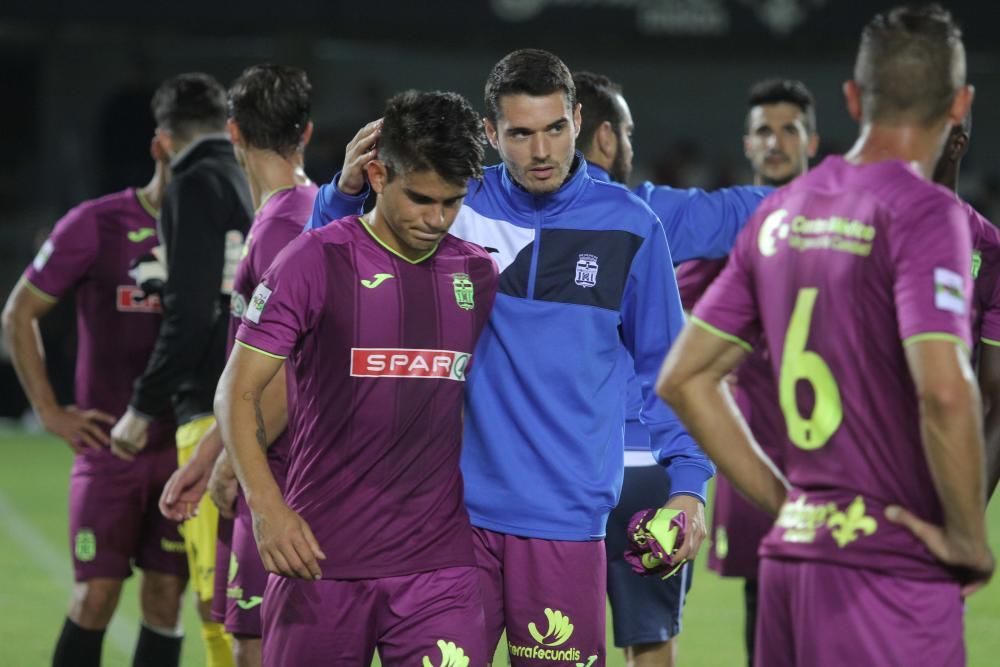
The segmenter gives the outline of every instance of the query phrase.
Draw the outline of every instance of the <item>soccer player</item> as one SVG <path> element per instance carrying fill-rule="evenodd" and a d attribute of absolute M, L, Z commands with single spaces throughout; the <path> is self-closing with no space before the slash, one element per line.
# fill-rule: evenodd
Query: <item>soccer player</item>
<path fill-rule="evenodd" d="M 761 665 L 964 664 L 962 600 L 989 580 L 995 565 L 986 541 L 982 430 L 978 394 L 968 363 L 972 257 L 968 218 L 952 192 L 928 182 L 952 125 L 960 122 L 972 104 L 960 31 L 940 6 L 894 9 L 876 16 L 863 31 L 853 79 L 843 86 L 849 112 L 862 123 L 858 142 L 845 156 L 834 156 L 767 199 L 740 236 L 726 268 L 696 307 L 693 319 L 666 360 L 657 387 L 739 490 L 779 519 L 761 546 L 760 591 L 755 663 Z M 757 340 L 767 348 L 787 434 L 783 455 L 787 482 L 762 453 L 729 398 L 722 381 Z"/>
<path fill-rule="evenodd" d="M 229 133 L 239 161 L 247 175 L 256 208 L 255 219 L 247 238 L 246 247 L 235 277 L 231 302 L 228 348 L 232 348 L 240 321 L 255 288 L 279 251 L 300 234 L 311 212 L 317 188 L 303 172 L 303 152 L 314 130 L 310 117 L 311 86 L 305 73 L 298 68 L 272 65 L 259 65 L 246 69 L 229 89 Z M 237 667 L 259 666 L 261 635 L 260 609 L 267 577 L 254 541 L 250 513 L 241 494 L 236 497 L 235 518 L 229 550 L 218 547 L 215 589 L 224 591 L 222 606 L 226 630 L 233 635 L 233 652 Z M 207 487 L 213 488 L 213 498 L 222 515 L 231 517 L 235 479 L 216 424 L 204 436 L 191 460 L 171 478 L 160 504 L 167 516 L 178 519 L 187 518 L 182 512 L 199 503 Z M 274 437 L 267 450 L 268 463 L 280 488 L 283 484 L 290 437 L 285 428 L 287 415 L 285 371 L 280 371 L 267 386 L 262 403 L 267 411 L 267 431 Z"/>
<path fill-rule="evenodd" d="M 637 666 L 675 664 L 683 603 L 691 585 L 692 566 L 686 564 L 678 574 L 661 582 L 638 578 L 622 556 L 628 547 L 626 531 L 631 517 L 639 510 L 664 505 L 669 495 L 669 486 L 649 447 L 649 433 L 638 418 L 643 395 L 634 378 L 628 386 L 625 432 L 625 472 L 621 498 L 609 517 L 606 543 L 608 589 L 616 645 L 624 649 L 627 661 Z M 634 190 L 648 202 L 664 224 L 673 260 L 716 256 L 725 245 L 724 237 L 733 238 L 771 188 L 731 188 L 709 193 L 696 189 L 675 189 L 646 182 Z M 577 142 L 587 162 L 588 174 L 595 180 L 627 184 L 632 168 L 634 123 L 620 85 L 599 74 L 578 71 L 573 77 L 578 101 L 581 105 L 581 128 Z"/>
<path fill-rule="evenodd" d="M 665 506 L 688 514 L 688 536 L 675 555 L 678 560 L 694 557 L 705 535 L 703 502 L 713 467 L 675 417 L 652 393 L 657 367 L 684 322 L 663 227 L 645 202 L 621 186 L 592 179 L 574 143 L 581 120 L 572 76 L 564 63 L 551 53 L 530 48 L 509 53 L 493 67 L 486 84 L 486 133 L 504 163 L 486 170 L 482 186 L 472 186 L 452 232 L 487 249 L 502 272 L 497 303 L 477 350 L 466 402 L 462 461 L 467 505 L 475 531 L 477 561 L 482 572 L 488 647 L 493 650 L 506 626 L 510 657 L 514 666 L 560 661 L 593 665 L 605 662 L 606 557 L 603 544 L 608 514 L 618 501 L 623 468 L 624 400 L 627 380 L 633 371 L 645 389 L 641 416 L 650 431 L 650 449 L 669 474 L 671 494 Z M 311 226 L 321 226 L 343 208 L 339 188 L 355 180 L 346 175 L 319 190 Z"/>
<path fill-rule="evenodd" d="M 162 316 L 159 298 L 144 293 L 133 277 L 133 265 L 158 245 L 155 228 L 163 193 L 170 178 L 165 150 L 155 137 L 150 147 L 157 168 L 146 187 L 127 190 L 81 204 L 62 218 L 14 289 L 3 312 L 4 339 L 25 392 L 46 430 L 66 441 L 75 453 L 71 476 L 69 532 L 75 579 L 70 608 L 51 662 L 54 667 L 97 667 L 101 662 L 103 636 L 118 603 L 124 579 L 131 575 L 133 564 L 143 571 L 139 593 L 142 621 L 133 665 L 177 667 L 183 638 L 179 629 L 180 602 L 187 579 L 187 566 L 177 525 L 160 516 L 153 507 L 162 487 L 176 467 L 173 419 L 168 410 L 150 424 L 147 447 L 135 456 L 109 449 L 108 429 L 126 409 L 133 381 L 141 374 L 154 345 Z M 79 342 L 75 375 L 75 406 L 59 406 L 46 374 L 42 343 L 36 324 L 61 298 L 75 291 Z"/>
<path fill-rule="evenodd" d="M 159 231 L 165 249 L 167 278 L 163 290 L 164 317 L 154 351 L 141 377 L 136 381 L 128 410 L 111 431 L 113 446 L 132 452 L 143 449 L 150 420 L 173 406 L 179 426 L 176 437 L 179 465 L 186 463 L 195 446 L 214 422 L 211 400 L 225 360 L 225 344 L 233 279 L 252 216 L 251 196 L 246 180 L 237 162 L 226 129 L 226 91 L 206 73 L 181 74 L 164 82 L 155 93 L 152 105 L 157 124 L 157 135 L 170 157 L 172 180 L 165 193 Z M 206 497 L 198 507 L 197 516 L 186 521 L 182 530 L 188 555 L 192 585 L 198 597 L 208 667 L 232 665 L 231 640 L 220 624 L 210 621 L 218 511 Z"/>
<path fill-rule="evenodd" d="M 819 144 L 813 95 L 801 81 L 770 79 L 754 84 L 749 93 L 744 150 L 754 172 L 754 182 L 759 185 L 782 186 L 806 172 Z M 744 578 L 745 641 L 748 664 L 753 665 L 758 583 L 758 546 L 773 524 L 773 517 L 748 502 L 735 491 L 724 475 L 717 475 L 713 508 L 713 547 L 709 552 L 708 567 L 725 577 Z M 777 403 L 777 391 L 771 378 L 766 354 L 757 348 L 735 371 L 734 398 L 757 441 L 767 456 L 781 468 L 781 444 L 785 439 L 783 422 Z M 687 311 L 691 309 L 725 265 L 725 259 L 685 263 L 678 269 L 677 278 L 682 301 Z"/>
<path fill-rule="evenodd" d="M 468 180 L 481 177 L 484 146 L 480 121 L 467 101 L 453 93 L 409 91 L 391 98 L 385 111 L 376 159 L 366 166 L 369 182 L 378 195 L 375 208 L 367 217 L 350 216 L 299 237 L 281 252 L 250 299 L 216 398 L 220 427 L 252 513 L 258 547 L 269 577 L 263 603 L 263 665 L 368 665 L 377 647 L 383 665 L 443 664 L 482 665 L 489 661 L 484 639 L 482 598 L 459 464 L 465 380 L 477 339 L 486 322 L 496 293 L 497 269 L 484 250 L 447 234 L 468 191 Z M 285 362 L 292 368 L 296 400 L 290 423 L 292 438 L 284 499 L 263 455 L 268 437 L 262 409 L 262 391 Z"/>
<path fill-rule="evenodd" d="M 972 274 L 975 282 L 972 303 L 972 319 L 973 365 L 978 361 L 978 380 L 983 402 L 987 498 L 994 494 L 1000 475 L 1000 231 L 969 204 L 959 200 L 968 216 L 973 244 Z M 970 111 L 959 125 L 953 127 L 935 170 L 933 180 L 952 191 L 957 192 L 961 161 L 968 149 L 971 138 L 972 116 Z"/>

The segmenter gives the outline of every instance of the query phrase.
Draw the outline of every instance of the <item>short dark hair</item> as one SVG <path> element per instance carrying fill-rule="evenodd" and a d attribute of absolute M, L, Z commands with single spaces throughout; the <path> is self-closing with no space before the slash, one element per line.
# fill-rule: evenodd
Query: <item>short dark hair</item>
<path fill-rule="evenodd" d="M 799 80 L 775 78 L 758 81 L 751 87 L 748 97 L 747 129 L 749 132 L 750 115 L 749 111 L 758 106 L 785 103 L 793 104 L 799 108 L 805 117 L 805 128 L 809 134 L 814 134 L 816 130 L 815 102 L 812 94 L 805 84 Z"/>
<path fill-rule="evenodd" d="M 311 85 L 305 72 L 299 68 L 270 64 L 249 66 L 230 87 L 228 97 L 229 115 L 237 124 L 244 140 L 250 147 L 274 151 L 285 158 L 302 148 L 302 136 L 309 122 Z"/>
<path fill-rule="evenodd" d="M 605 121 L 609 122 L 617 135 L 623 119 L 620 108 L 615 99 L 617 95 L 621 95 L 623 91 L 621 86 L 604 75 L 584 71 L 573 74 L 573 80 L 576 90 L 577 102 L 581 103 L 581 126 L 577 139 L 577 144 L 584 149 L 589 147 L 597 130 Z"/>
<path fill-rule="evenodd" d="M 930 126 L 947 113 L 957 91 L 965 82 L 965 56 L 961 31 L 949 12 L 936 3 L 923 7 L 898 7 L 876 15 L 863 29 L 853 76 L 860 90 L 865 120 L 877 122 L 904 120 Z"/>
<path fill-rule="evenodd" d="M 546 96 L 556 92 L 564 92 L 571 109 L 576 105 L 576 91 L 572 76 L 567 66 L 554 54 L 538 49 L 521 49 L 509 53 L 496 64 L 488 76 L 485 87 L 485 101 L 486 117 L 495 124 L 500 116 L 500 98 L 507 95 L 524 94 L 537 97 Z"/>
<path fill-rule="evenodd" d="M 437 91 L 425 92 L 410 90 L 396 95 L 389 100 L 383 115 L 383 123 L 378 145 L 378 158 L 386 164 L 389 180 L 393 178 L 396 172 L 433 171 L 446 181 L 458 184 L 473 178 L 482 178 L 486 143 L 480 118 L 468 101 L 458 93 Z"/>
<path fill-rule="evenodd" d="M 211 75 L 203 73 L 185 73 L 168 79 L 162 83 L 154 94 L 151 104 L 152 111 L 157 124 L 179 138 L 186 140 L 199 133 L 221 131 L 225 128 L 226 116 L 226 91 Z"/>

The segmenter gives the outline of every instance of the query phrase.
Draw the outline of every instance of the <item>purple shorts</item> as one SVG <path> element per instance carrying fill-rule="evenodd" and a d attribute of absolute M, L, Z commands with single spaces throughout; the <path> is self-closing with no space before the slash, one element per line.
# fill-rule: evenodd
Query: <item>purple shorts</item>
<path fill-rule="evenodd" d="M 722 576 L 755 579 L 758 575 L 759 559 L 757 553 L 761 541 L 770 531 L 775 519 L 743 498 L 721 474 L 716 476 L 716 487 L 713 501 L 712 544 L 708 556 L 708 567 Z"/>
<path fill-rule="evenodd" d="M 216 540 L 215 563 L 213 585 L 213 595 L 211 599 L 210 616 L 212 621 L 216 623 L 225 623 L 227 602 L 226 596 L 228 580 L 232 568 L 231 551 L 232 535 L 235 521 L 226 519 L 219 516 Z"/>
<path fill-rule="evenodd" d="M 453 567 L 416 574 L 374 579 L 309 581 L 269 575 L 263 602 L 263 666 L 268 667 L 354 667 L 370 664 L 376 648 L 383 667 L 399 667 L 425 664 L 486 666 L 492 656 L 487 654 L 484 640 L 483 611 L 478 572 L 475 567 Z"/>
<path fill-rule="evenodd" d="M 125 579 L 131 575 L 133 562 L 140 569 L 188 578 L 188 570 L 183 541 L 178 531 L 178 524 L 163 517 L 158 508 L 159 497 L 166 482 L 177 467 L 176 449 L 170 447 L 142 452 L 132 463 L 118 459 L 107 450 L 75 457 L 70 480 L 69 509 L 70 542 L 76 582 L 97 578 Z"/>
<path fill-rule="evenodd" d="M 261 607 L 268 576 L 261 560 L 252 529 L 252 515 L 241 493 L 237 498 L 236 517 L 233 522 L 231 549 L 227 569 L 228 576 L 225 594 L 225 628 L 231 634 L 258 638 L 262 636 L 261 615 Z"/>
<path fill-rule="evenodd" d="M 873 571 L 826 563 L 763 558 L 760 570 L 755 664 L 770 667 L 841 667 L 845 665 L 892 667 L 931 665 L 938 667 L 960 667 L 966 664 L 963 634 L 963 606 L 958 583 L 913 580 Z"/>
<path fill-rule="evenodd" d="M 587 667 L 606 664 L 606 555 L 603 541 L 571 542 L 517 537 L 474 527 L 473 532 L 476 558 L 480 569 L 486 624 L 486 643 L 491 656 L 506 626 L 511 666 L 544 666 L 581 664 Z"/>

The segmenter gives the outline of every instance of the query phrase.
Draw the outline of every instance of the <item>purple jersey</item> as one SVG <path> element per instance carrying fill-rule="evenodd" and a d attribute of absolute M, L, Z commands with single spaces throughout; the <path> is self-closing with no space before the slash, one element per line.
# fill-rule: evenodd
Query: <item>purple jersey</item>
<path fill-rule="evenodd" d="M 747 348 L 763 334 L 786 428 L 783 467 L 794 488 L 760 551 L 763 556 L 827 561 L 890 572 L 908 578 L 946 579 L 952 576 L 908 530 L 885 520 L 883 510 L 887 504 L 900 504 L 930 522 L 942 524 L 942 511 L 923 451 L 917 397 L 904 354 L 905 345 L 928 339 L 949 339 L 970 346 L 971 250 L 968 216 L 951 192 L 923 180 L 900 160 L 855 167 L 836 155 L 766 199 L 740 236 L 726 269 L 695 308 L 694 322 Z"/>
<path fill-rule="evenodd" d="M 360 218 L 352 216 L 302 235 L 281 252 L 253 294 L 236 338 L 240 343 L 272 356 L 287 357 L 296 380 L 297 402 L 290 427 L 293 435 L 285 493 L 286 502 L 308 522 L 328 558 L 321 562 L 324 578 L 348 579 L 396 576 L 475 563 L 459 465 L 464 380 L 475 344 L 492 307 L 497 283 L 497 268 L 483 249 L 447 235 L 432 254 L 418 262 L 409 262 L 380 243 Z"/>
<path fill-rule="evenodd" d="M 236 272 L 231 300 L 231 313 L 227 346 L 227 357 L 231 350 L 247 304 L 254 290 L 275 258 L 282 249 L 301 234 L 305 224 L 309 219 L 318 188 L 313 184 L 303 185 L 277 191 L 268 196 L 257 211 L 244 247 L 244 253 Z M 287 428 L 268 449 L 268 459 L 272 470 L 281 486 L 291 438 Z M 288 409 L 291 414 L 294 403 L 294 378 L 290 369 L 286 369 L 287 385 L 289 397 Z"/>
<path fill-rule="evenodd" d="M 713 527 L 713 548 L 709 553 L 708 567 L 724 576 L 756 578 L 758 567 L 757 546 L 773 525 L 773 518 L 743 498 L 721 474 L 717 478 L 712 519 Z M 770 356 L 766 346 L 758 344 L 751 354 L 747 356 L 735 372 L 736 381 L 731 387 L 733 397 L 755 438 L 767 456 L 781 469 L 786 435 L 775 386 L 771 374 Z M 677 270 L 678 286 L 684 308 L 691 311 L 726 264 L 726 260 L 701 260 L 683 263 Z"/>
<path fill-rule="evenodd" d="M 972 338 L 974 345 L 981 343 L 1000 347 L 1000 231 L 969 204 L 963 201 L 960 202 L 968 217 L 973 243 L 973 253 L 972 272 L 975 283 L 972 304 Z"/>
<path fill-rule="evenodd" d="M 81 409 L 99 409 L 118 418 L 125 412 L 132 393 L 133 383 L 143 372 L 158 335 L 161 321 L 160 300 L 155 296 L 146 297 L 129 273 L 138 258 L 149 255 L 158 244 L 155 213 L 134 188 L 77 205 L 60 220 L 23 276 L 34 292 L 44 299 L 54 303 L 71 290 L 75 290 L 78 336 L 77 359 L 75 373 L 75 403 Z M 165 415 L 150 424 L 148 449 L 173 446 L 173 416 Z"/>

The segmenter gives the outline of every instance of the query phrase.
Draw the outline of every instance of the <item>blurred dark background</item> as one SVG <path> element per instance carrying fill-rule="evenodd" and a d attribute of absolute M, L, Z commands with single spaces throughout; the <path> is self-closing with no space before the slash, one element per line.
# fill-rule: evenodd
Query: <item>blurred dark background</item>
<path fill-rule="evenodd" d="M 741 145 L 747 89 L 758 79 L 775 76 L 803 79 L 816 97 L 822 154 L 847 150 L 857 133 L 841 102 L 841 83 L 850 76 L 861 27 L 874 13 L 895 3 L 822 0 L 444 0 L 366 2 L 244 0 L 238 3 L 185 0 L 140 3 L 111 0 L 75 3 L 58 0 L 5 0 L 0 5 L 0 265 L 0 290 L 3 300 L 59 215 L 81 200 L 148 181 L 152 168 L 147 149 L 153 129 L 148 100 L 160 80 L 183 71 L 206 71 L 227 85 L 248 65 L 267 61 L 304 67 L 314 84 L 315 137 L 307 153 L 307 169 L 316 182 L 326 182 L 341 164 L 344 146 L 361 124 L 378 116 L 387 96 L 406 88 L 456 90 L 482 109 L 482 85 L 491 66 L 509 50 L 532 45 L 558 53 L 572 70 L 590 69 L 622 82 L 636 122 L 634 178 L 679 186 L 717 187 L 750 180 Z M 1000 3 L 966 0 L 945 3 L 964 26 L 970 81 L 977 85 L 972 148 L 962 169 L 961 194 L 991 219 L 1000 220 L 1000 123 L 1000 54 L 994 27 L 1000 23 Z M 67 301 L 44 322 L 50 370 L 62 399 L 71 401 L 73 305 Z M 0 349 L 0 417 L 19 418 L 26 408 L 4 350 Z"/>

